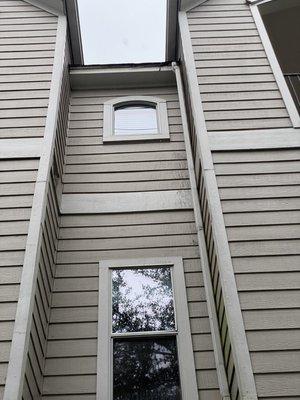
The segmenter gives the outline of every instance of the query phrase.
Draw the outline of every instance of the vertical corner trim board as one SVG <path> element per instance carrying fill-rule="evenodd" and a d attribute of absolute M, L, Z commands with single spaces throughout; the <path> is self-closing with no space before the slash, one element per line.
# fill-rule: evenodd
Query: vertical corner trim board
<path fill-rule="evenodd" d="M 230 396 L 226 373 L 218 324 L 217 313 L 215 304 L 211 277 L 210 273 L 208 256 L 207 252 L 203 227 L 203 223 L 198 196 L 194 165 L 190 138 L 189 133 L 188 123 L 185 103 L 183 86 L 180 69 L 177 65 L 173 65 L 176 76 L 182 119 L 185 144 L 186 148 L 187 157 L 191 188 L 193 207 L 198 238 L 198 243 L 202 265 L 202 270 L 206 295 L 212 338 L 220 391 L 221 396 L 223 400 L 230 400 Z"/>
<path fill-rule="evenodd" d="M 237 376 L 240 398 L 244 399 L 253 400 L 257 399 L 257 395 L 249 351 L 242 316 L 230 253 L 216 180 L 204 117 L 201 98 L 199 90 L 191 40 L 186 12 L 179 12 L 179 27 L 183 50 L 183 55 L 186 65 L 188 85 L 190 89 L 191 104 L 194 117 L 197 139 L 198 153 L 200 157 L 203 173 L 204 184 L 206 188 L 208 204 L 211 216 L 211 223 L 215 244 L 216 252 L 220 265 L 219 269 L 221 286 L 228 324 L 228 328 L 234 361 L 234 365 Z"/>
<path fill-rule="evenodd" d="M 44 221 L 47 201 L 47 196 L 50 173 L 54 149 L 57 120 L 65 54 L 67 29 L 67 23 L 65 15 L 58 15 L 58 21 L 54 59 L 47 116 L 44 135 L 44 139 L 33 200 L 32 211 L 29 226 L 20 289 L 19 299 L 17 308 L 11 350 L 4 395 L 4 400 L 17 400 L 21 399 L 24 380 L 33 310 L 39 260 L 39 256 L 41 248 L 41 240 L 42 226 Z"/>

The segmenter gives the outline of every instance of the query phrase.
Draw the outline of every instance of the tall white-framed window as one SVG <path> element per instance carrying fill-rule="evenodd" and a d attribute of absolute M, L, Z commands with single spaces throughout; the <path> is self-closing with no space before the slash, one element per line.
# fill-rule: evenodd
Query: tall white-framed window
<path fill-rule="evenodd" d="M 298 43 L 299 43 L 300 33 L 298 18 L 300 7 L 298 0 L 246 0 L 249 4 L 257 28 L 259 33 L 267 56 L 275 78 L 289 114 L 294 127 L 300 127 L 300 55 Z"/>
<path fill-rule="evenodd" d="M 104 260 L 99 263 L 99 310 L 98 333 L 97 383 L 97 400 L 198 400 L 198 394 L 187 303 L 186 292 L 182 259 L 178 257 L 113 260 Z"/>
<path fill-rule="evenodd" d="M 169 130 L 166 100 L 161 98 L 146 96 L 128 96 L 126 97 L 121 97 L 110 100 L 104 103 L 104 107 L 103 142 L 112 142 L 146 140 L 169 139 Z"/>

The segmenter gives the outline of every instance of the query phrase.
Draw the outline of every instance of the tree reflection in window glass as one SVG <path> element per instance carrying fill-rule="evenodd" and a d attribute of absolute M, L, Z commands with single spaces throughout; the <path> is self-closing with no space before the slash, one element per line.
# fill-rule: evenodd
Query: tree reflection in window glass
<path fill-rule="evenodd" d="M 175 337 L 131 339 L 115 339 L 113 347 L 113 400 L 181 400 L 176 341 Z"/>
<path fill-rule="evenodd" d="M 172 290 L 171 271 L 167 266 L 160 268 L 149 268 L 117 269 L 112 271 L 112 328 L 114 333 L 148 331 L 175 330 L 175 325 L 174 307 Z"/>

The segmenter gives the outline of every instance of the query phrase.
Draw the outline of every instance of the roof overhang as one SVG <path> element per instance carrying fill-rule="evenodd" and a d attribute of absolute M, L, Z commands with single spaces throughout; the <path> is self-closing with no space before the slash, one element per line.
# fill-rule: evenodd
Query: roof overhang
<path fill-rule="evenodd" d="M 198 6 L 207 1 L 209 0 L 181 0 L 180 9 L 182 11 L 188 11 L 193 8 Z"/>
<path fill-rule="evenodd" d="M 77 0 L 64 0 L 68 21 L 68 29 L 70 41 L 71 53 L 72 57 L 72 61 L 74 65 L 84 65 L 83 49 L 81 36 L 79 16 L 78 5 Z"/>
<path fill-rule="evenodd" d="M 70 67 L 70 81 L 72 89 L 112 89 L 146 87 L 173 86 L 176 85 L 175 75 L 173 69 L 170 65 L 158 64 L 142 64 L 140 65 L 124 65 L 96 66 L 74 67 Z"/>
<path fill-rule="evenodd" d="M 167 62 L 177 61 L 177 45 L 178 23 L 179 0 L 167 0 L 167 5 L 166 28 L 166 53 L 165 57 Z"/>
<path fill-rule="evenodd" d="M 65 11 L 64 8 L 63 0 L 25 0 L 26 2 L 38 7 L 44 10 L 53 14 L 58 15 L 64 14 Z"/>

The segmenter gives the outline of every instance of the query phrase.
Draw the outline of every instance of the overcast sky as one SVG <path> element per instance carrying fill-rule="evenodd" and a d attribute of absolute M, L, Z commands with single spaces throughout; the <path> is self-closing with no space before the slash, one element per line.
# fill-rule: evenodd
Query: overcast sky
<path fill-rule="evenodd" d="M 85 64 L 137 63 L 144 62 L 159 62 L 165 60 L 166 5 L 166 0 L 78 0 L 83 44 L 84 52 Z"/>

